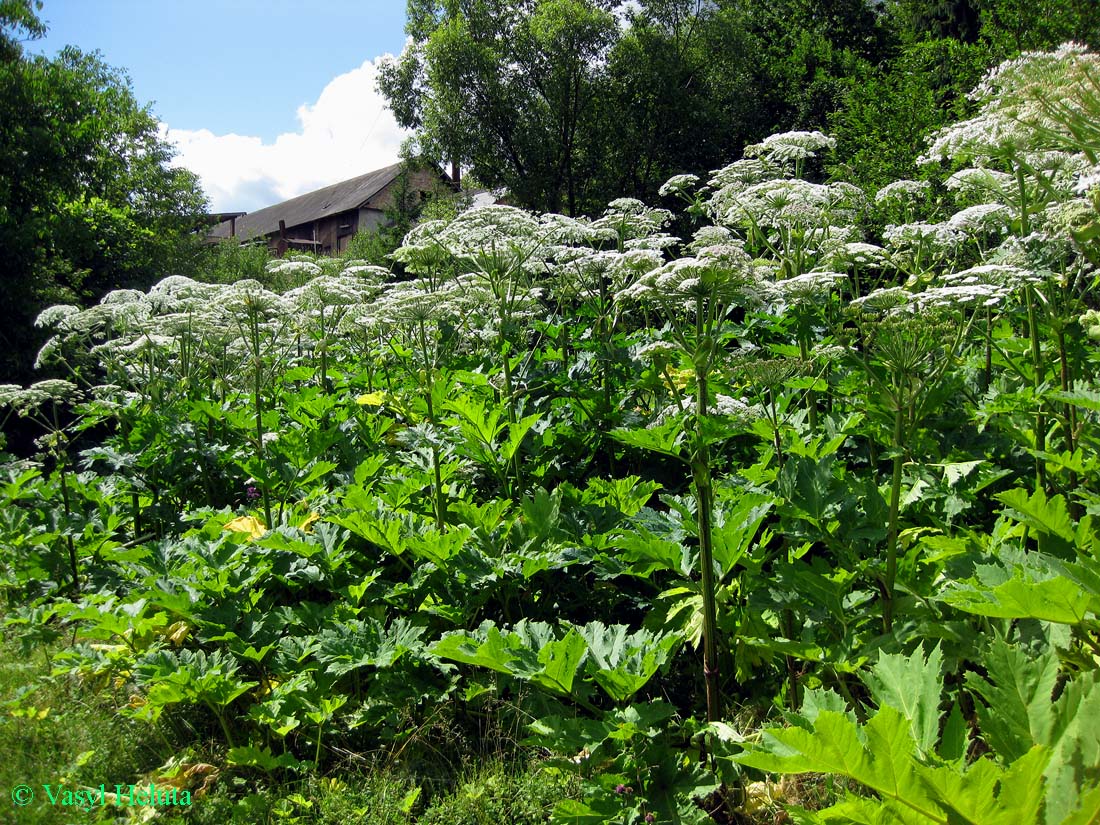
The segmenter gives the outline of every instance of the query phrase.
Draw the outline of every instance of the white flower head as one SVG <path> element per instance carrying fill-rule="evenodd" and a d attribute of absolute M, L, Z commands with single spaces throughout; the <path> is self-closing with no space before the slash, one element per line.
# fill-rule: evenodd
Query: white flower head
<path fill-rule="evenodd" d="M 25 416 L 46 403 L 55 402 L 78 401 L 81 394 L 74 383 L 61 379 L 45 379 L 25 388 L 12 384 L 0 385 L 0 406 L 7 405 L 12 407 L 18 415 Z"/>
<path fill-rule="evenodd" d="M 697 251 L 705 247 L 728 243 L 733 240 L 733 233 L 728 229 L 724 227 L 712 225 L 708 225 L 700 228 L 694 233 L 692 242 L 687 247 L 692 251 Z"/>
<path fill-rule="evenodd" d="M 764 415 L 763 409 L 758 405 L 749 404 L 745 399 L 738 399 L 722 394 L 716 394 L 713 402 L 707 411 L 709 415 L 725 418 L 738 426 L 745 426 Z M 692 396 L 677 400 L 660 411 L 656 418 L 648 427 L 652 428 L 672 418 L 695 415 L 698 408 L 696 398 Z"/>
<path fill-rule="evenodd" d="M 299 311 L 316 309 L 326 307 L 351 305 L 362 301 L 368 289 L 368 282 L 353 275 L 342 274 L 338 275 L 319 275 L 303 285 L 284 293 L 283 299 L 290 307 Z"/>
<path fill-rule="evenodd" d="M 629 198 L 618 198 L 609 204 L 603 216 L 591 223 L 592 229 L 606 240 L 615 240 L 621 238 L 625 241 L 645 238 L 659 234 L 662 228 L 672 220 L 672 213 L 668 210 L 649 207 L 637 199 Z"/>
<path fill-rule="evenodd" d="M 723 223 L 741 226 L 755 226 L 780 229 L 802 229 L 853 222 L 863 207 L 864 195 L 858 188 L 846 183 L 816 184 L 796 178 L 769 180 L 749 187 L 733 195 L 721 190 L 712 197 L 711 203 L 725 209 L 718 216 Z"/>
<path fill-rule="evenodd" d="M 838 266 L 884 267 L 889 265 L 891 261 L 889 254 L 885 249 L 876 245 L 858 241 L 845 243 L 831 250 L 828 256 L 829 265 Z"/>
<path fill-rule="evenodd" d="M 554 213 L 545 213 L 539 218 L 547 244 L 568 245 L 586 244 L 602 240 L 601 233 L 593 229 L 591 221 L 583 218 L 576 218 Z"/>
<path fill-rule="evenodd" d="M 962 233 L 944 224 L 931 224 L 923 222 L 887 226 L 883 234 L 887 245 L 894 250 L 912 250 L 920 247 L 936 254 L 944 255 L 953 252 L 966 239 Z"/>
<path fill-rule="evenodd" d="M 1096 164 L 1091 167 L 1080 175 L 1074 188 L 1075 194 L 1083 195 L 1100 186 L 1100 164 Z"/>
<path fill-rule="evenodd" d="M 931 183 L 927 181 L 899 180 L 890 183 L 878 190 L 874 197 L 874 203 L 882 205 L 892 205 L 909 206 L 921 200 L 927 196 L 931 188 Z"/>
<path fill-rule="evenodd" d="M 998 203 L 986 203 L 967 207 L 954 214 L 946 223 L 949 228 L 968 234 L 975 234 L 991 232 L 1005 232 L 1012 217 L 1011 210 L 1005 205 Z"/>
<path fill-rule="evenodd" d="M 998 170 L 981 167 L 968 167 L 955 172 L 947 180 L 945 184 L 949 190 L 957 191 L 964 195 L 985 198 L 992 194 L 998 197 L 1004 197 L 1013 193 L 1016 183 L 1012 175 Z"/>
<path fill-rule="evenodd" d="M 979 161 L 1029 150 L 1041 141 L 1048 144 L 1063 140 L 1071 145 L 1076 142 L 1063 114 L 1088 115 L 1081 101 L 1096 103 L 1097 82 L 1100 78 L 1100 57 L 1079 44 L 1067 43 L 1052 52 L 1025 52 L 1016 58 L 1005 61 L 988 73 L 969 96 L 981 106 L 976 116 L 944 128 L 931 137 L 929 149 L 918 161 L 928 163 L 949 159 L 975 159 Z"/>
<path fill-rule="evenodd" d="M 843 284 L 847 279 L 847 275 L 841 273 L 826 271 L 814 271 L 775 282 L 773 289 L 778 300 L 791 305 L 818 303 L 824 300 Z"/>
<path fill-rule="evenodd" d="M 685 192 L 697 184 L 699 179 L 695 174 L 680 174 L 672 177 L 663 184 L 659 190 L 659 195 L 665 197 Z"/>
<path fill-rule="evenodd" d="M 117 352 L 133 355 L 149 352 L 162 352 L 173 348 L 176 339 L 164 335 L 152 334 L 147 332 L 140 335 L 128 343 L 119 345 Z"/>
<path fill-rule="evenodd" d="M 639 300 L 665 305 L 666 310 L 693 313 L 700 301 L 745 305 L 761 303 L 766 294 L 767 287 L 761 280 L 751 257 L 738 246 L 728 245 L 721 247 L 709 247 L 701 251 L 698 257 L 678 258 L 642 276 L 631 286 L 619 292 L 615 299 L 628 301 Z"/>
<path fill-rule="evenodd" d="M 302 276 L 303 277 L 314 277 L 322 274 L 322 267 L 312 261 L 291 259 L 283 259 L 269 262 L 265 267 L 265 271 L 269 274 Z"/>
<path fill-rule="evenodd" d="M 746 146 L 744 150 L 745 157 L 763 157 L 774 163 L 791 164 L 797 161 L 815 157 L 817 153 L 823 149 L 835 149 L 836 140 L 818 131 L 790 131 L 769 136 L 760 143 Z"/>
<path fill-rule="evenodd" d="M 35 321 L 35 326 L 41 328 L 52 328 L 61 327 L 66 318 L 80 313 L 80 307 L 69 305 L 54 305 L 43 310 L 37 317 Z"/>
<path fill-rule="evenodd" d="M 868 294 L 850 302 L 849 307 L 864 314 L 871 314 L 884 315 L 908 304 L 910 300 L 910 293 L 902 287 L 888 287 L 875 290 Z"/>
<path fill-rule="evenodd" d="M 1001 303 L 1011 293 L 1006 287 L 991 283 L 971 283 L 929 288 L 911 296 L 911 306 L 917 313 L 934 308 L 957 309 L 968 306 L 985 307 L 992 307 Z"/>
<path fill-rule="evenodd" d="M 1040 283 L 1045 279 L 1042 274 L 1019 266 L 1001 263 L 986 263 L 969 268 L 956 273 L 942 275 L 943 282 L 950 286 L 961 286 L 990 285 L 1000 287 L 1010 291 L 1015 291 L 1026 285 Z"/>
<path fill-rule="evenodd" d="M 634 349 L 634 357 L 642 361 L 650 361 L 658 363 L 665 363 L 675 360 L 680 352 L 680 348 L 672 342 L 660 339 L 637 345 Z"/>
<path fill-rule="evenodd" d="M 663 233 L 656 233 L 651 235 L 642 237 L 632 238 L 624 242 L 624 248 L 629 251 L 648 250 L 655 250 L 660 251 L 677 245 L 681 242 L 679 238 Z"/>

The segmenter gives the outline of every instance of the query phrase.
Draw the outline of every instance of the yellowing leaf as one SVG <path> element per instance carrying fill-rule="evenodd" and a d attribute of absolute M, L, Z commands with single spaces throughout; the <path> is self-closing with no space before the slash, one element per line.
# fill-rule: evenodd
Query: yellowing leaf
<path fill-rule="evenodd" d="M 166 640 L 177 646 L 183 643 L 190 633 L 191 629 L 190 625 L 183 621 L 178 621 L 164 630 L 164 636 Z"/>
<path fill-rule="evenodd" d="M 381 391 L 375 391 L 375 392 L 364 394 L 357 397 L 356 403 L 363 406 L 381 406 L 385 400 L 385 393 Z"/>
<path fill-rule="evenodd" d="M 228 522 L 223 526 L 223 530 L 248 534 L 251 539 L 255 539 L 263 536 L 267 529 L 266 525 L 259 519 L 254 516 L 240 516 Z"/>
<path fill-rule="evenodd" d="M 315 511 L 313 511 L 303 520 L 299 527 L 304 532 L 311 532 L 311 528 L 314 523 L 320 520 L 320 515 Z"/>
<path fill-rule="evenodd" d="M 782 797 L 779 785 L 769 780 L 748 783 L 745 788 L 745 797 L 742 807 L 742 811 L 748 814 L 757 813 L 777 804 Z"/>

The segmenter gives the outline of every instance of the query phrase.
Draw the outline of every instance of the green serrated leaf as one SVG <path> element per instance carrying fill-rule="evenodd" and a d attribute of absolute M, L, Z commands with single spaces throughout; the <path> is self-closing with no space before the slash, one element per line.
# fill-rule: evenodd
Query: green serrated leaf
<path fill-rule="evenodd" d="M 953 587 L 941 596 L 943 601 L 963 611 L 977 615 L 1010 619 L 1030 618 L 1070 625 L 1075 625 L 1083 621 L 1091 602 L 1089 594 L 1082 592 L 1079 586 L 1070 580 L 1060 578 L 1037 581 L 1025 580 L 1021 574 L 1016 575 L 993 588 L 969 585 Z"/>
<path fill-rule="evenodd" d="M 1100 783 L 1084 793 L 1080 800 L 1078 809 L 1061 821 L 1060 825 L 1100 825 Z"/>
<path fill-rule="evenodd" d="M 949 761 L 961 760 L 965 757 L 970 745 L 969 728 L 961 712 L 958 702 L 954 702 L 946 720 L 939 748 L 940 757 Z"/>
<path fill-rule="evenodd" d="M 714 558 L 718 563 L 722 576 L 727 575 L 749 550 L 765 518 L 775 503 L 775 499 L 766 495 L 747 493 L 738 499 L 731 508 L 724 502 L 715 510 L 713 530 L 713 546 Z"/>
<path fill-rule="evenodd" d="M 979 467 L 985 463 L 984 459 L 971 461 L 948 463 L 933 466 L 938 466 L 943 469 L 945 482 L 950 486 L 955 486 L 959 481 L 968 476 Z"/>
<path fill-rule="evenodd" d="M 978 708 L 979 725 L 985 740 L 1005 761 L 1020 758 L 1035 744 L 1049 744 L 1055 720 L 1052 713 L 1052 695 L 1058 676 L 1058 658 L 1052 651 L 1036 656 L 996 638 L 982 657 L 988 679 L 970 672 L 965 683 L 985 701 Z"/>
<path fill-rule="evenodd" d="M 1047 397 L 1054 400 L 1070 404 L 1085 409 L 1093 411 L 1100 412 L 1100 391 L 1084 389 L 1077 389 L 1070 391 L 1057 391 L 1048 393 Z"/>
<path fill-rule="evenodd" d="M 629 446 L 662 454 L 681 459 L 685 435 L 680 417 L 673 417 L 662 423 L 646 429 L 631 429 L 621 428 L 610 431 L 610 435 L 618 441 Z"/>
<path fill-rule="evenodd" d="M 1048 500 L 1043 490 L 1037 490 L 1029 496 L 1025 490 L 1014 489 L 996 495 L 995 498 L 1009 507 L 1009 516 L 1027 525 L 1038 533 L 1041 550 L 1061 556 L 1072 556 L 1076 535 L 1076 531 L 1063 497 L 1059 494 Z"/>
<path fill-rule="evenodd" d="M 574 680 L 578 669 L 587 651 L 585 640 L 576 630 L 571 628 L 561 640 L 544 645 L 538 652 L 538 661 L 543 667 L 541 671 L 535 674 L 532 678 L 536 683 L 541 684 L 555 691 L 568 695 L 572 693 Z"/>
<path fill-rule="evenodd" d="M 606 626 L 597 620 L 581 628 L 590 653 L 587 669 L 593 680 L 616 702 L 625 701 L 638 692 L 667 660 L 682 638 L 677 634 L 655 634 L 643 629 L 631 633 L 625 625 Z"/>
<path fill-rule="evenodd" d="M 923 645 L 910 656 L 882 653 L 872 671 L 863 678 L 879 705 L 889 705 L 901 711 L 910 722 L 912 735 L 921 754 L 927 754 L 933 750 L 939 738 L 940 701 L 943 685 L 943 657 L 938 644 L 925 660 Z"/>

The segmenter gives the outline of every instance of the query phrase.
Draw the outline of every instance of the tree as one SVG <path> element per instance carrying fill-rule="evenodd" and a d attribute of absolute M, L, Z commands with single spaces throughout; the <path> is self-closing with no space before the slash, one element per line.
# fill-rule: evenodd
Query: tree
<path fill-rule="evenodd" d="M 925 137 L 935 130 L 963 116 L 967 110 L 967 94 L 979 81 L 990 64 L 989 52 L 983 45 L 966 43 L 952 38 L 939 38 L 912 42 L 896 58 L 877 67 L 866 66 L 846 80 L 847 92 L 840 107 L 829 116 L 829 130 L 838 140 L 836 175 L 873 191 L 894 180 L 921 177 L 927 173 L 918 168 L 917 158 L 926 146 Z"/>
<path fill-rule="evenodd" d="M 593 168 L 600 164 L 600 126 L 596 120 L 597 102 L 606 86 L 605 56 L 619 33 L 612 10 L 618 3 L 595 0 L 527 0 L 517 3 L 494 0 L 410 0 L 407 31 L 414 40 L 399 59 L 382 68 L 380 87 L 401 125 L 416 130 L 417 153 L 439 160 L 452 160 L 469 167 L 489 187 L 506 187 L 522 205 L 576 214 L 589 201 Z"/>
<path fill-rule="evenodd" d="M 45 34 L 46 28 L 35 12 L 42 8 L 41 0 L 0 0 L 0 63 L 6 63 L 19 58 L 22 52 L 20 40 L 38 38 Z M 19 37 L 20 32 L 24 38 Z"/>
<path fill-rule="evenodd" d="M 599 189 L 605 201 L 623 194 L 651 201 L 662 183 L 674 174 L 685 172 L 701 173 L 726 164 L 747 143 L 762 139 L 768 114 L 758 101 L 759 69 L 754 57 L 755 42 L 745 30 L 742 16 L 734 10 L 721 10 L 694 0 L 652 0 L 637 9 L 608 56 L 608 89 L 600 104 L 600 121 L 605 136 Z"/>
<path fill-rule="evenodd" d="M 45 32 L 31 0 L 0 0 L 0 246 L 5 252 L 0 264 L 0 307 L 6 322 L 0 330 L 0 365 L 9 379 L 26 379 L 35 353 L 33 321 L 40 309 L 52 302 L 93 300 L 114 287 L 148 285 L 165 274 L 188 269 L 207 204 L 194 174 L 168 165 L 175 152 L 160 136 L 157 119 L 135 100 L 127 75 L 70 46 L 53 59 L 25 54 L 19 35 L 33 38 Z"/>
<path fill-rule="evenodd" d="M 1071 39 L 1097 47 L 1100 43 L 1100 19 L 1093 13 L 1095 4 L 1087 0 L 887 0 L 881 22 L 896 46 L 886 60 L 861 66 L 844 79 L 844 93 L 829 117 L 829 130 L 838 138 L 837 175 L 869 188 L 877 188 L 892 180 L 921 176 L 915 159 L 925 148 L 925 136 L 948 123 L 967 116 L 973 106 L 967 95 L 989 68 L 1026 50 L 1050 50 Z"/>

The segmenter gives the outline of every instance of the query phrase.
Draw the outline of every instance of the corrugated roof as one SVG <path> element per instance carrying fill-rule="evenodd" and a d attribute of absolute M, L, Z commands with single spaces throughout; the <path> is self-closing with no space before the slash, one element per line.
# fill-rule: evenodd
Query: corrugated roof
<path fill-rule="evenodd" d="M 236 236 L 243 239 L 278 232 L 280 219 L 286 222 L 287 229 L 334 214 L 359 207 L 398 177 L 404 164 L 399 163 L 308 193 L 236 218 Z M 228 238 L 230 228 L 228 220 L 211 230 L 210 237 Z"/>

